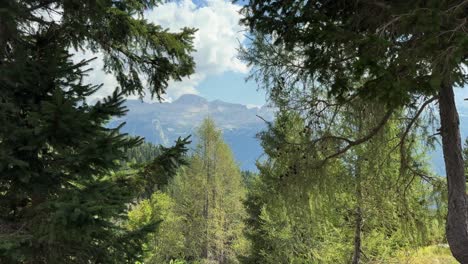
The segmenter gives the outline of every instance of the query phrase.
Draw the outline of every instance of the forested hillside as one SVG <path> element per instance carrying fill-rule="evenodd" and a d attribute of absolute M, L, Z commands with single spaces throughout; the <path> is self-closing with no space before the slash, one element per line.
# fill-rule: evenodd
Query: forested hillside
<path fill-rule="evenodd" d="M 416 1 L 359 0 L 313 1 L 234 1 L 214 0 L 203 3 L 186 0 L 176 3 L 148 0 L 0 0 L 0 236 L 0 264 L 89 264 L 93 263 L 174 264 L 307 264 L 468 263 L 468 200 L 466 187 L 468 163 L 468 139 L 462 138 L 461 128 L 466 127 L 457 110 L 462 100 L 455 97 L 454 90 L 467 85 L 468 4 L 466 0 Z M 160 104 L 165 93 L 173 87 L 194 92 L 189 77 L 198 85 L 208 72 L 223 75 L 217 68 L 219 60 L 244 73 L 265 93 L 268 108 L 249 109 L 242 105 L 207 100 L 193 95 L 183 96 L 171 104 L 158 105 L 151 114 L 158 121 L 145 123 L 146 111 L 128 113 L 126 100 L 131 97 L 148 98 Z M 205 34 L 190 24 L 218 26 L 219 13 L 223 16 L 234 13 L 239 18 L 222 20 L 241 27 L 247 35 L 231 58 L 222 50 L 200 54 L 197 50 L 216 39 L 226 39 L 235 34 L 226 29 L 221 35 Z M 264 154 L 256 163 L 256 171 L 243 171 L 234 151 L 238 147 L 226 130 L 240 128 L 261 130 L 251 144 L 259 142 Z M 177 30 L 160 26 L 150 10 L 181 11 L 172 17 L 174 21 L 188 23 Z M 160 135 L 148 134 L 148 140 L 124 133 L 125 120 L 129 123 L 126 129 L 166 125 L 173 121 L 180 126 L 159 129 Z M 440 141 L 446 174 L 438 176 L 428 153 Z M 102 64 L 103 80 L 88 77 L 96 70 L 91 67 L 96 59 Z M 94 54 L 96 58 L 77 60 L 79 51 Z M 160 146 L 151 142 L 151 135 L 165 140 Z M 177 137 L 167 138 L 164 133 L 171 130 L 179 132 Z M 196 58 L 214 64 L 196 67 Z M 191 127 L 190 133 L 183 133 L 181 127 Z"/>

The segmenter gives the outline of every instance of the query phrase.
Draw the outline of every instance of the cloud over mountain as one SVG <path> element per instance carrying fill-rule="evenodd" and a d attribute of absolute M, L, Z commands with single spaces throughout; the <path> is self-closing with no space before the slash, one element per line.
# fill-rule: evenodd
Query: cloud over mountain
<path fill-rule="evenodd" d="M 244 73 L 248 72 L 247 66 L 237 58 L 237 50 L 239 46 L 244 40 L 244 29 L 239 23 L 241 16 L 239 13 L 241 7 L 229 1 L 221 0 L 212 0 L 206 1 L 204 6 L 197 6 L 192 0 L 184 0 L 176 2 L 171 2 L 164 4 L 145 14 L 150 21 L 168 28 L 172 31 L 177 31 L 188 25 L 198 29 L 194 37 L 194 45 L 196 50 L 193 55 L 196 63 L 196 73 L 189 78 L 184 78 L 183 82 L 171 82 L 168 91 L 168 98 L 175 99 L 181 95 L 187 93 L 198 94 L 196 88 L 199 83 L 208 76 L 222 73 L 228 71 Z"/>
<path fill-rule="evenodd" d="M 145 12 L 144 16 L 151 22 L 158 24 L 172 32 L 178 32 L 181 28 L 189 26 L 197 29 L 194 38 L 194 47 L 196 51 L 192 54 L 196 63 L 195 73 L 179 82 L 170 81 L 166 96 L 169 101 L 176 100 L 181 94 L 198 94 L 197 86 L 208 77 L 226 72 L 241 73 L 248 73 L 248 67 L 237 58 L 237 50 L 239 46 L 245 39 L 244 33 L 245 29 L 238 23 L 241 17 L 239 13 L 240 6 L 224 0 L 207 0 L 204 5 L 197 6 L 192 0 L 182 0 L 162 4 L 152 10 Z M 93 54 L 89 51 L 75 53 L 75 61 L 97 57 L 88 67 L 93 69 L 86 80 L 94 84 L 105 84 L 93 97 L 94 99 L 104 97 L 112 93 L 117 85 L 115 77 L 104 72 L 103 68 L 102 53 Z"/>

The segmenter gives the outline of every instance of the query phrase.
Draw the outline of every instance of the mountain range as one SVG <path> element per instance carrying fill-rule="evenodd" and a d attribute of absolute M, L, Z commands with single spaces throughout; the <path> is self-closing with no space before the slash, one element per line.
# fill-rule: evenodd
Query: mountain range
<path fill-rule="evenodd" d="M 256 135 L 267 127 L 264 120 L 270 121 L 274 120 L 274 109 L 267 107 L 248 107 L 244 105 L 224 102 L 219 100 L 209 101 L 197 95 L 188 94 L 180 96 L 176 101 L 169 103 L 147 103 L 136 100 L 127 100 L 126 105 L 129 111 L 124 117 L 112 120 L 109 126 L 114 126 L 126 121 L 126 125 L 121 130 L 132 135 L 144 137 L 146 141 L 167 146 L 172 145 L 177 138 L 195 134 L 197 128 L 206 116 L 211 117 L 222 131 L 224 139 L 231 148 L 237 161 L 243 170 L 256 171 L 255 163 L 257 159 L 261 157 L 263 152 Z M 440 175 L 444 175 L 444 163 L 441 148 L 439 146 L 429 154 L 434 171 Z M 468 136 L 468 107 L 459 106 L 462 141 Z M 192 147 L 196 142 L 196 137 L 192 137 L 193 142 Z"/>
<path fill-rule="evenodd" d="M 147 103 L 136 100 L 127 100 L 126 105 L 129 110 L 126 116 L 111 121 L 110 126 L 114 126 L 126 121 L 126 124 L 121 131 L 133 135 L 144 137 L 146 141 L 167 146 L 171 145 L 179 137 L 184 137 L 195 134 L 197 128 L 201 123 L 205 117 L 209 116 L 214 120 L 217 126 L 221 129 L 224 139 L 231 148 L 237 161 L 243 170 L 256 170 L 255 162 L 263 153 L 259 140 L 256 138 L 256 134 L 266 128 L 266 124 L 264 120 L 273 120 L 274 112 L 271 108 L 265 107 L 248 107 L 244 105 L 229 103 L 217 100 L 213 101 L 209 101 L 202 97 L 192 94 L 188 94 L 180 96 L 176 101 L 169 103 Z M 195 144 L 196 137 L 192 137 L 193 143 Z"/>

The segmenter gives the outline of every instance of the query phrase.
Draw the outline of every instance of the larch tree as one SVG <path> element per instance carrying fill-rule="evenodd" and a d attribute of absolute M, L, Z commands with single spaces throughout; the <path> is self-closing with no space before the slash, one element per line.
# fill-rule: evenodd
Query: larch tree
<path fill-rule="evenodd" d="M 127 109 L 122 105 L 125 95 L 134 94 L 143 95 L 145 87 L 153 97 L 161 98 L 170 79 L 178 80 L 194 72 L 194 61 L 190 55 L 194 30 L 186 28 L 175 34 L 147 21 L 143 16 L 144 12 L 161 2 L 154 0 L 125 0 L 121 1 L 103 0 L 34 0 L 28 1 L 6 0 L 0 2 L 0 130 L 0 263 L 132 263 L 141 257 L 142 237 L 155 225 L 150 225 L 130 231 L 123 226 L 127 204 L 136 197 L 135 178 L 119 175 L 110 176 L 111 171 L 118 168 L 118 160 L 125 158 L 125 151 L 141 142 L 139 138 L 130 138 L 119 132 L 119 127 L 109 128 L 104 125 L 110 118 L 124 115 Z M 119 86 L 112 95 L 92 105 L 86 99 L 103 87 L 99 83 L 90 84 L 85 82 L 88 61 L 74 62 L 72 58 L 74 52 L 85 49 L 103 54 L 105 72 L 115 75 Z M 166 164 L 157 164 L 162 169 Z M 171 159 L 170 152 L 165 158 Z"/>
<path fill-rule="evenodd" d="M 144 242 L 143 246 L 145 250 L 144 257 L 144 263 L 151 264 L 173 263 L 170 261 L 181 261 L 186 259 L 187 251 L 184 244 L 185 239 L 183 231 L 187 220 L 185 216 L 177 214 L 175 201 L 168 193 L 161 191 L 157 191 L 152 194 L 150 198 L 142 200 L 129 212 L 129 216 L 128 227 L 132 230 L 136 230 L 144 226 L 155 222 L 159 222 L 157 230 L 149 234 Z"/>
<path fill-rule="evenodd" d="M 242 201 L 245 195 L 245 189 L 239 167 L 236 163 L 229 147 L 223 140 L 222 135 L 212 119 L 206 118 L 197 132 L 198 142 L 188 166 L 175 177 L 172 185 L 169 189 L 176 205 L 176 212 L 185 219 L 186 223 L 183 233 L 186 239 L 187 257 L 194 259 L 201 259 L 217 263 L 237 263 L 237 255 L 242 253 L 246 246 L 242 233 L 245 212 Z"/>
<path fill-rule="evenodd" d="M 351 149 L 340 157 L 351 187 L 346 190 L 351 196 L 351 204 L 354 208 L 350 216 L 354 228 L 353 243 L 352 264 L 365 263 L 364 259 L 387 261 L 400 250 L 418 247 L 431 240 L 444 241 L 443 237 L 437 237 L 437 233 L 443 226 L 443 219 L 435 213 L 435 208 L 442 197 L 437 192 L 441 181 L 440 177 L 432 176 L 426 163 L 425 147 L 417 141 L 425 134 L 417 133 L 408 136 L 406 148 L 402 152 L 399 146 L 403 115 L 397 112 L 372 139 Z M 348 104 L 347 110 L 341 113 L 342 117 L 341 124 L 336 124 L 336 130 L 342 130 L 350 137 L 354 136 L 361 137 L 382 118 L 384 106 L 357 100 Z M 402 166 L 401 161 L 413 165 L 411 166 Z"/>
<path fill-rule="evenodd" d="M 261 133 L 262 145 L 267 156 L 264 162 L 259 164 L 260 175 L 251 185 L 246 203 L 248 214 L 246 232 L 252 244 L 250 253 L 242 260 L 246 263 L 356 263 L 377 262 L 387 263 L 394 259 L 399 251 L 414 248 L 430 240 L 443 241 L 439 231 L 443 226 L 443 218 L 437 215 L 435 209 L 440 199 L 440 194 L 435 194 L 432 182 L 428 183 L 418 177 L 417 171 L 408 171 L 406 177 L 402 177 L 399 170 L 400 160 L 398 148 L 398 119 L 392 119 L 372 140 L 352 149 L 338 159 L 334 159 L 317 168 L 317 163 L 321 163 L 321 153 L 310 143 L 309 132 L 304 127 L 306 123 L 297 112 L 285 111 L 278 113 L 276 120 L 267 131 Z M 359 133 L 381 117 L 380 106 L 356 103 L 343 114 L 334 125 L 334 131 L 345 130 L 345 133 Z M 421 163 L 419 170 L 424 170 L 422 157 L 417 157 L 413 150 L 407 157 L 413 162 Z M 331 142 L 324 147 L 331 148 L 340 147 Z M 437 178 L 425 179 L 440 182 Z"/>
<path fill-rule="evenodd" d="M 401 134 L 401 150 L 405 149 L 408 135 L 418 127 L 418 120 L 433 103 L 438 102 L 440 126 L 448 187 L 448 211 L 446 229 L 447 240 L 454 257 L 463 264 L 468 263 L 468 205 L 458 117 L 453 89 L 466 84 L 468 79 L 463 65 L 467 66 L 468 58 L 467 49 L 468 45 L 467 22 L 468 4 L 466 0 L 394 1 L 381 0 L 373 1 L 348 0 L 328 1 L 279 1 L 275 0 L 261 1 L 253 0 L 244 9 L 244 23 L 250 27 L 254 39 L 243 57 L 255 66 L 254 70 L 268 88 L 269 93 L 274 97 L 282 93 L 282 100 L 310 109 L 316 120 L 329 118 L 319 114 L 326 104 L 329 109 L 345 104 L 356 97 L 383 104 L 387 109 L 379 122 L 360 137 L 341 137 L 337 135 L 322 137 L 322 133 L 316 133 L 313 140 L 317 143 L 333 140 L 340 147 L 328 154 L 325 159 L 335 158 L 356 146 L 371 139 L 390 119 L 395 111 L 404 111 L 407 115 L 407 125 Z M 307 81 L 307 85 L 300 87 L 294 86 L 298 79 Z"/>

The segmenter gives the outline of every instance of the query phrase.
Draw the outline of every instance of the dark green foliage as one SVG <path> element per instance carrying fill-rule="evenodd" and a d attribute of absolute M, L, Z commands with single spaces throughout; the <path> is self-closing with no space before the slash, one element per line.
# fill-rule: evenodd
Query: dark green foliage
<path fill-rule="evenodd" d="M 188 146 L 191 142 L 188 135 L 186 138 L 178 138 L 173 147 L 169 147 L 159 146 L 161 154 L 157 156 L 151 161 L 145 164 L 140 171 L 139 174 L 144 180 L 145 198 L 149 198 L 154 191 L 168 184 L 170 179 L 176 174 L 179 167 L 186 165 L 188 165 L 185 155 L 188 150 Z"/>
<path fill-rule="evenodd" d="M 261 228 L 262 222 L 260 218 L 261 210 L 265 203 L 264 200 L 262 185 L 260 178 L 254 178 L 249 188 L 248 189 L 247 196 L 244 202 L 244 207 L 245 205 L 247 216 L 245 222 L 246 226 L 244 232 L 247 239 L 251 241 L 250 250 L 245 256 L 241 256 L 241 262 L 247 264 L 251 264 L 262 263 L 262 251 L 268 244 L 265 238 L 265 232 Z"/>
<path fill-rule="evenodd" d="M 185 154 L 188 150 L 188 146 L 191 142 L 188 135 L 186 138 L 179 138 L 175 141 L 175 145 L 171 147 L 156 146 L 151 143 L 145 142 L 126 151 L 126 158 L 129 162 L 125 164 L 127 169 L 132 168 L 138 170 L 139 177 L 143 180 L 144 186 L 141 186 L 145 189 L 144 194 L 144 198 L 149 198 L 153 192 L 160 188 L 165 186 L 177 171 L 180 166 L 188 165 Z"/>
<path fill-rule="evenodd" d="M 258 176 L 258 174 L 257 173 L 246 170 L 247 171 L 241 171 L 241 177 L 242 175 L 243 182 L 247 189 L 249 189 L 253 184 L 253 183 Z"/>
<path fill-rule="evenodd" d="M 132 163 L 136 163 L 139 164 L 148 162 L 152 160 L 162 153 L 160 147 L 148 142 L 143 142 L 141 145 L 133 147 L 126 152 L 127 159 Z"/>
<path fill-rule="evenodd" d="M 19 1 L 7 0 L 0 3 L 0 120 L 2 124 L 0 128 L 0 263 L 129 263 L 140 258 L 143 235 L 155 225 L 149 224 L 140 230 L 128 231 L 121 224 L 126 218 L 127 204 L 140 194 L 136 185 L 141 183 L 130 174 L 122 173 L 112 174 L 119 166 L 118 160 L 124 159 L 127 150 L 141 143 L 141 139 L 119 134 L 119 128 L 106 128 L 105 123 L 113 117 L 124 115 L 123 96 L 127 94 L 144 94 L 140 76 L 147 77 L 151 94 L 158 97 L 165 91 L 168 79 L 178 79 L 193 72 L 194 64 L 190 54 L 193 29 L 185 29 L 179 33 L 171 33 L 141 18 L 143 11 L 154 6 L 159 1 L 114 1 L 106 0 L 84 1 Z M 106 70 L 116 76 L 120 86 L 111 96 L 92 105 L 85 100 L 100 88 L 100 84 L 87 84 L 83 82 L 87 61 L 74 63 L 71 59 L 72 49 L 90 49 L 104 54 Z M 159 162 L 167 162 L 185 151 L 181 141 L 174 149 L 162 149 L 170 154 Z M 171 164 L 159 164 L 165 168 L 173 168 Z"/>
<path fill-rule="evenodd" d="M 354 0 L 320 1 L 278 1 L 274 0 L 264 1 L 251 1 L 243 10 L 246 17 L 244 21 L 259 37 L 259 41 L 270 41 L 276 45 L 290 51 L 300 49 L 300 55 L 298 59 L 300 70 L 325 87 L 329 95 L 344 101 L 356 95 L 366 98 L 380 101 L 390 106 L 400 106 L 413 102 L 415 96 L 432 96 L 437 94 L 442 80 L 450 76 L 451 82 L 461 85 L 467 82 L 460 65 L 467 62 L 466 48 L 468 44 L 468 39 L 463 22 L 466 17 L 467 5 L 463 0 L 451 1 L 362 1 Z M 368 79 L 357 87 L 355 82 L 361 82 L 364 75 Z"/>

